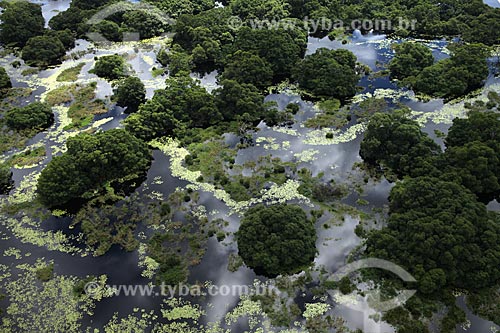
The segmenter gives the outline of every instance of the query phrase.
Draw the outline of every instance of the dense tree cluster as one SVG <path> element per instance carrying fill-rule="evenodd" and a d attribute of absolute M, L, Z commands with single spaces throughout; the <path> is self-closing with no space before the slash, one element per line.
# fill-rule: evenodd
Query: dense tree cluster
<path fill-rule="evenodd" d="M 108 80 L 114 80 L 122 78 L 125 76 L 126 65 L 125 61 L 122 56 L 114 54 L 96 58 L 96 61 L 94 67 L 90 72 Z"/>
<path fill-rule="evenodd" d="M 229 121 L 240 119 L 252 124 L 266 118 L 274 112 L 266 107 L 263 96 L 255 86 L 231 80 L 222 81 L 222 87 L 210 94 L 195 80 L 182 73 L 166 80 L 166 88 L 162 90 L 157 90 L 152 99 L 140 106 L 137 112 L 128 117 L 125 121 L 126 129 L 138 137 L 147 140 L 157 137 L 175 135 L 176 131 L 185 128 L 206 128 L 218 124 L 223 121 Z"/>
<path fill-rule="evenodd" d="M 270 206 L 259 205 L 251 208 L 246 212 L 236 236 L 237 237 L 239 254 L 247 266 L 254 269 L 257 273 L 272 277 L 282 274 L 293 274 L 299 272 L 311 264 L 316 254 L 316 233 L 313 223 L 307 219 L 306 213 L 298 206 L 281 204 Z"/>
<path fill-rule="evenodd" d="M 440 148 L 427 134 L 422 132 L 420 126 L 417 122 L 406 117 L 402 111 L 392 114 L 376 113 L 370 120 L 363 140 L 360 147 L 360 155 L 366 163 L 376 166 L 388 168 L 397 175 L 401 177 L 407 175 L 414 175 L 418 173 L 425 174 L 429 169 L 428 163 L 441 152 Z"/>
<path fill-rule="evenodd" d="M 107 188 L 112 187 L 119 188 L 128 182 L 132 183 L 146 172 L 151 162 L 151 154 L 146 144 L 124 130 L 116 129 L 94 134 L 81 134 L 67 140 L 67 151 L 61 155 L 53 158 L 40 175 L 37 189 L 40 201 L 48 208 L 63 206 L 71 202 L 78 202 L 88 200 L 98 195 Z"/>
<path fill-rule="evenodd" d="M 3 12 L 0 16 L 0 41 L 5 45 L 9 45 L 18 47 L 22 47 L 27 43 L 30 38 L 42 35 L 44 32 L 44 19 L 42 15 L 42 11 L 40 6 L 26 1 L 17 1 L 13 2 L 2 2 L 2 7 L 5 6 Z"/>
<path fill-rule="evenodd" d="M 416 76 L 425 68 L 433 65 L 434 59 L 431 51 L 427 46 L 417 43 L 405 42 L 405 43 L 394 45 L 395 55 L 388 66 L 391 72 L 391 77 L 399 79 L 403 79 Z"/>
<path fill-rule="evenodd" d="M 371 233 L 367 241 L 367 254 L 374 257 L 387 259 L 402 265 L 419 281 L 419 291 L 426 294 L 431 294 L 448 287 L 475 290 L 488 286 L 498 281 L 500 277 L 500 219 L 498 214 L 487 211 L 485 205 L 476 201 L 475 197 L 469 190 L 457 183 L 430 177 L 408 178 L 394 186 L 390 196 L 390 213 L 386 228 Z"/>
<path fill-rule="evenodd" d="M 126 113 L 131 113 L 136 112 L 138 108 L 141 104 L 145 102 L 146 98 L 146 92 L 145 87 L 141 80 L 137 77 L 128 77 L 118 82 L 114 90 L 114 98 L 119 106 L 126 107 Z"/>
<path fill-rule="evenodd" d="M 65 48 L 63 44 L 59 39 L 46 36 L 37 36 L 30 39 L 22 50 L 22 58 L 29 66 L 45 67 L 58 64 L 65 53 Z"/>
<path fill-rule="evenodd" d="M 450 58 L 439 61 L 433 64 L 433 59 L 430 50 L 426 50 L 425 46 L 415 43 L 405 43 L 400 45 L 396 46 L 396 54 L 389 66 L 392 76 L 399 79 L 403 79 L 402 83 L 409 86 L 416 91 L 435 97 L 448 98 L 452 98 L 459 97 L 481 86 L 488 76 L 489 72 L 487 63 L 487 59 L 489 52 L 487 48 L 480 44 L 452 45 L 450 47 L 452 54 Z"/>
<path fill-rule="evenodd" d="M 50 106 L 44 103 L 38 102 L 34 102 L 24 107 L 16 108 L 7 111 L 5 115 L 5 122 L 9 128 L 14 130 L 35 129 L 44 129 L 50 127 L 54 122 L 54 115 Z"/>
<path fill-rule="evenodd" d="M 356 91 L 356 85 L 359 79 L 355 69 L 357 59 L 352 52 L 343 49 L 337 50 L 330 50 L 323 48 L 319 48 L 314 54 L 306 56 L 298 65 L 296 71 L 295 76 L 300 86 L 308 92 L 317 97 L 336 98 L 340 100 L 344 100 L 355 95 Z"/>

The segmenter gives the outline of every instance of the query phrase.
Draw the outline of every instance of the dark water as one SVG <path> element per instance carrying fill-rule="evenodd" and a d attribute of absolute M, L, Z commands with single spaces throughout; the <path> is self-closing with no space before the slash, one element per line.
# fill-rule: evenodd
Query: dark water
<path fill-rule="evenodd" d="M 314 115 L 313 103 L 303 101 L 300 97 L 286 94 L 267 95 L 266 101 L 275 101 L 280 109 L 291 103 L 298 103 L 301 109 L 292 128 L 299 135 L 291 135 L 278 132 L 262 124 L 254 139 L 271 136 L 280 147 L 286 141 L 290 143 L 287 149 L 267 150 L 261 144 L 239 151 L 235 162 L 240 164 L 268 154 L 286 161 L 295 161 L 298 153 L 310 149 L 316 150 L 316 160 L 302 163 L 298 166 L 308 167 L 315 175 L 323 171 L 325 180 L 333 179 L 338 182 L 347 182 L 358 174 L 353 169 L 353 163 L 361 161 L 358 153 L 363 134 L 358 135 L 350 141 L 332 145 L 311 145 L 303 142 L 309 130 L 300 126 L 300 122 Z M 97 258 L 73 256 L 22 243 L 14 237 L 2 241 L 3 248 L 14 247 L 33 254 L 25 261 L 30 262 L 42 257 L 55 260 L 55 272 L 59 274 L 79 276 L 107 274 L 110 285 L 126 284 L 145 285 L 149 280 L 140 276 L 142 270 L 137 266 L 138 252 L 125 252 L 115 246 L 103 256 Z M 317 223 L 318 237 L 317 246 L 319 253 L 314 263 L 332 273 L 344 265 L 347 255 L 362 242 L 353 232 L 360 219 L 345 215 L 343 220 L 327 229 L 321 226 L 330 220 L 339 218 L 326 213 Z M 265 280 L 244 266 L 234 273 L 227 270 L 229 254 L 237 252 L 236 244 L 230 240 L 221 244 L 213 237 L 209 240 L 207 251 L 201 263 L 190 270 L 189 282 L 210 281 L 217 285 L 231 285 L 252 284 L 255 278 Z M 389 43 L 383 44 L 384 36 L 363 36 L 356 34 L 351 43 L 345 45 L 326 39 L 309 38 L 307 53 L 312 53 L 320 47 L 333 48 L 346 48 L 355 53 L 359 60 L 374 70 L 391 59 L 392 53 Z M 121 296 L 106 299 L 96 304 L 95 315 L 91 318 L 85 317 L 83 326 L 102 327 L 117 311 L 123 317 L 137 307 L 152 310 L 160 310 L 161 297 Z M 147 194 L 156 191 L 166 197 L 178 187 L 185 187 L 188 183 L 172 176 L 169 169 L 170 163 L 167 157 L 159 151 L 154 151 L 154 160 L 145 182 L 150 188 L 140 187 L 137 191 Z M 393 185 L 385 180 L 365 185 L 363 194 L 351 193 L 343 202 L 369 213 L 372 208 L 383 208 L 387 203 L 387 197 Z M 153 95 L 163 77 L 155 79 L 150 73 L 151 64 L 147 59 L 155 59 L 154 50 L 142 50 L 135 53 L 129 62 L 139 77 L 147 83 L 148 99 Z M 210 218 L 223 218 L 230 223 L 224 231 L 235 232 L 239 227 L 239 218 L 235 215 L 229 215 L 229 208 L 210 193 L 200 192 L 199 204 L 206 207 L 207 212 L 219 211 Z M 198 300 L 202 305 L 213 304 L 207 310 L 207 321 L 214 321 L 221 317 L 238 302 L 238 296 L 215 296 Z M 343 317 L 350 328 L 367 328 L 371 330 L 378 327 L 373 320 L 363 316 L 359 311 L 339 304 L 333 313 Z M 386 77 L 371 79 L 363 77 L 359 84 L 364 89 L 361 93 L 372 93 L 377 89 L 399 89 Z M 104 130 L 119 127 L 120 121 L 126 117 L 121 107 L 113 107 L 108 113 L 96 116 L 95 120 L 113 118 L 99 127 Z M 444 106 L 441 100 L 422 102 L 402 98 L 402 102 L 416 111 L 431 112 Z M 44 230 L 63 230 L 67 234 L 78 232 L 68 229 L 69 218 L 54 218 L 43 223 Z M 87 73 L 92 64 L 88 63 L 83 69 L 81 76 L 98 81 L 98 97 L 108 96 L 112 93 L 110 84 Z M 466 310 L 472 327 L 466 332 L 484 333 L 493 324 L 473 315 Z M 48 18 L 58 10 L 63 10 L 70 3 L 62 1 L 50 1 L 43 6 L 44 17 Z M 432 41 L 427 43 L 438 60 L 448 56 L 441 51 L 446 41 Z M 437 125 L 430 122 L 423 129 L 435 138 L 435 128 L 445 133 L 450 125 L 444 124 Z M 29 143 L 44 142 L 47 146 L 58 145 L 54 140 L 46 140 L 47 133 L 40 133 Z M 202 84 L 211 89 L 215 86 L 215 72 L 202 78 Z M 22 170 L 15 169 L 14 178 L 17 186 L 22 178 L 36 169 Z M 361 206 L 356 203 L 359 197 L 369 202 L 367 206 Z M 245 325 L 232 328 L 232 332 L 244 332 Z M 10 258 L 1 257 L 0 262 L 11 265 Z M 161 176 L 163 184 L 154 184 L 154 179 Z M 93 58 L 95 54 L 87 54 L 81 59 L 88 60 Z M 108 50 L 99 50 L 97 55 L 113 53 Z M 498 210 L 498 203 L 490 203 L 489 208 Z M 78 48 L 87 47 L 87 43 L 80 40 Z M 50 154 L 38 169 L 42 167 L 51 160 Z M 51 70 L 40 73 L 40 77 L 49 76 Z M 382 324 L 383 333 L 392 330 Z M 227 135 L 228 142 L 238 138 Z M 458 299 L 460 306 L 466 308 L 462 299 Z M 14 79 L 15 86 L 24 84 Z M 41 94 L 44 89 L 39 89 L 35 95 Z M 10 234 L 2 226 L 1 231 Z M 462 332 L 462 328 L 457 328 L 457 332 Z"/>

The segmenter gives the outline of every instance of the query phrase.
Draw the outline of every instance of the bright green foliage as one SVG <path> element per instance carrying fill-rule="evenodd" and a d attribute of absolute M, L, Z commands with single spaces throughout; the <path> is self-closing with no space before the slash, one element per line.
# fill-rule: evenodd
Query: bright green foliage
<path fill-rule="evenodd" d="M 119 79 L 125 76 L 125 60 L 120 56 L 115 54 L 113 55 L 104 56 L 96 58 L 96 62 L 94 68 L 90 71 L 100 77 L 104 78 L 108 80 L 114 80 Z"/>
<path fill-rule="evenodd" d="M 8 194 L 11 188 L 13 183 L 12 178 L 12 173 L 9 166 L 5 164 L 0 164 L 0 194 Z"/>
<path fill-rule="evenodd" d="M 32 129 L 34 128 L 43 129 L 50 127 L 54 121 L 54 116 L 51 108 L 46 103 L 35 102 L 21 108 L 14 108 L 6 112 L 5 116 L 5 120 L 8 127 L 15 130 Z"/>
<path fill-rule="evenodd" d="M 407 42 L 399 44 L 394 47 L 395 55 L 389 64 L 389 68 L 391 72 L 391 77 L 399 79 L 403 79 L 412 76 L 417 76 L 421 70 L 433 64 L 434 60 L 431 50 L 426 46 L 418 43 Z"/>
<path fill-rule="evenodd" d="M 245 83 L 252 84 L 262 91 L 272 84 L 273 72 L 269 63 L 257 55 L 249 52 L 242 51 L 238 51 L 232 55 L 231 55 L 227 63 L 224 68 L 224 72 L 222 74 L 222 80 L 228 79 L 237 81 L 240 83 Z"/>
<path fill-rule="evenodd" d="M 230 8 L 232 11 L 233 15 L 237 16 L 243 20 L 247 20 L 258 19 L 262 20 L 264 19 L 273 20 L 273 19 L 277 20 L 282 19 L 289 16 L 288 5 L 285 1 L 281 0 L 234 0 L 230 2 Z"/>
<path fill-rule="evenodd" d="M 475 196 L 459 184 L 428 177 L 408 178 L 394 187 L 390 196 L 390 215 L 386 228 L 372 232 L 367 239 L 367 254 L 373 257 L 387 259 L 403 266 L 419 281 L 419 292 L 432 294 L 446 287 L 455 287 L 476 290 L 494 284 L 500 277 L 500 220 L 498 214 L 487 211 L 484 205 L 476 201 Z"/>
<path fill-rule="evenodd" d="M 114 96 L 118 105 L 122 106 L 127 108 L 125 112 L 128 113 L 132 113 L 137 111 L 140 104 L 144 103 L 146 99 L 146 92 L 145 87 L 141 80 L 137 77 L 128 77 L 123 80 L 119 82 L 114 90 Z"/>
<path fill-rule="evenodd" d="M 299 272 L 311 264 L 316 254 L 316 234 L 313 223 L 307 219 L 306 214 L 299 206 L 293 205 L 280 204 L 271 206 L 258 205 L 249 209 L 242 220 L 239 230 L 236 234 L 239 253 L 247 266 L 254 269 L 256 273 L 271 277 L 283 274 L 293 274 Z"/>
<path fill-rule="evenodd" d="M 350 51 L 344 50 L 329 50 L 324 48 L 320 48 L 313 54 L 308 56 L 298 64 L 294 75 L 299 83 L 300 87 L 316 97 L 325 97 L 329 98 L 333 97 L 342 100 L 352 97 L 356 92 L 356 85 L 359 80 L 359 76 L 355 72 L 356 58 Z"/>
<path fill-rule="evenodd" d="M 58 64 L 65 53 L 65 48 L 63 44 L 59 39 L 48 36 L 38 36 L 30 39 L 22 50 L 21 58 L 29 65 L 32 66 L 45 67 Z"/>
<path fill-rule="evenodd" d="M 38 192 L 40 201 L 49 208 L 62 206 L 72 201 L 89 199 L 97 195 L 109 185 L 113 186 L 142 176 L 148 169 L 151 159 L 151 155 L 147 145 L 124 130 L 114 129 L 105 132 L 101 132 L 94 135 L 84 134 L 68 139 L 67 144 L 67 152 L 54 158 L 41 173 L 38 184 Z"/>
<path fill-rule="evenodd" d="M 424 68 L 416 77 L 408 77 L 407 82 L 415 91 L 424 93 L 432 96 L 446 98 L 453 98 L 461 96 L 481 86 L 489 73 L 487 62 L 488 51 L 483 45 L 477 44 L 467 44 L 469 45 L 454 46 L 450 47 L 453 53 L 451 57 L 440 61 L 431 66 Z"/>
<path fill-rule="evenodd" d="M 177 17 L 182 14 L 196 14 L 210 9 L 214 7 L 214 2 L 209 0 L 147 0 L 147 2 L 152 4 L 162 10 L 163 12 L 171 17 Z"/>
<path fill-rule="evenodd" d="M 214 124 L 223 119 L 215 105 L 214 98 L 202 87 L 195 81 L 188 76 L 182 75 L 166 79 L 167 87 L 163 90 L 156 91 L 154 97 L 141 106 L 137 112 L 126 119 L 125 124 L 126 128 L 136 136 L 146 140 L 167 135 L 172 135 L 174 130 L 182 124 L 189 127 L 199 127 L 204 128 Z"/>
<path fill-rule="evenodd" d="M 35 4 L 27 1 L 16 1 L 12 2 L 2 2 L 2 7 L 6 8 L 0 16 L 0 42 L 6 45 L 10 45 L 18 47 L 22 47 L 27 43 L 30 38 L 37 36 L 42 35 L 44 31 L 44 23 L 45 23 L 40 5 Z"/>
<path fill-rule="evenodd" d="M 11 88 L 12 86 L 11 80 L 4 67 L 0 67 L 0 96 L 4 95 L 7 89 Z"/>
<path fill-rule="evenodd" d="M 302 58 L 305 53 L 307 42 L 307 35 L 304 30 L 292 29 L 287 30 L 281 29 L 253 29 L 245 27 L 238 30 L 236 38 L 233 44 L 227 48 L 227 54 L 232 54 L 239 50 L 252 52 L 264 59 L 270 64 L 274 74 L 274 80 L 277 81 L 290 77 L 296 65 Z"/>
<path fill-rule="evenodd" d="M 218 89 L 214 92 L 217 105 L 225 120 L 232 120 L 247 113 L 248 117 L 252 122 L 263 116 L 266 110 L 263 103 L 264 97 L 256 87 L 250 84 L 241 84 L 236 81 L 230 80 L 226 80 L 220 83 L 223 87 Z"/>
<path fill-rule="evenodd" d="M 415 121 L 407 118 L 403 115 L 397 113 L 391 114 L 377 113 L 371 118 L 366 132 L 360 148 L 360 155 L 366 163 L 375 166 L 381 166 L 388 167 L 399 176 L 425 174 L 432 169 L 432 157 L 437 156 L 440 152 L 440 147 L 421 130 L 419 124 Z"/>

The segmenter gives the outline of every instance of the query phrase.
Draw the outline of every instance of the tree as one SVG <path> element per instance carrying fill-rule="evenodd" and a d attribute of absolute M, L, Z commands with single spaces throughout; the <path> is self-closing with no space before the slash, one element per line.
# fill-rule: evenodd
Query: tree
<path fill-rule="evenodd" d="M 66 50 L 68 50 L 72 49 L 75 45 L 75 38 L 73 34 L 69 29 L 64 29 L 66 30 L 47 30 L 45 34 L 45 36 L 49 37 L 53 39 L 59 39 L 63 45 Z"/>
<path fill-rule="evenodd" d="M 22 50 L 21 58 L 30 66 L 46 67 L 60 63 L 61 59 L 65 54 L 65 47 L 59 39 L 46 36 L 38 36 L 30 39 Z"/>
<path fill-rule="evenodd" d="M 132 113 L 137 111 L 139 106 L 146 101 L 146 92 L 145 87 L 141 80 L 137 77 L 128 77 L 123 80 L 119 82 L 114 90 L 114 97 L 116 100 L 118 106 L 126 107 L 126 113 Z"/>
<path fill-rule="evenodd" d="M 390 168 L 396 174 L 401 177 L 408 175 L 428 174 L 433 168 L 434 163 L 433 158 L 438 156 L 440 152 L 440 147 L 421 130 L 419 124 L 415 121 L 407 118 L 403 115 L 398 113 L 394 114 L 389 114 L 377 113 L 371 118 L 363 140 L 360 147 L 360 155 L 367 164 L 374 166 L 382 166 Z"/>
<path fill-rule="evenodd" d="M 158 18 L 143 11 L 127 11 L 123 16 L 123 25 L 126 31 L 134 32 L 138 32 L 141 39 L 146 39 L 161 35 L 163 33 L 169 30 L 169 25 L 163 22 Z"/>
<path fill-rule="evenodd" d="M 34 129 L 34 128 L 43 129 L 50 127 L 54 122 L 54 115 L 50 106 L 44 103 L 39 102 L 35 102 L 21 108 L 14 108 L 6 112 L 4 119 L 8 127 L 15 130 Z"/>
<path fill-rule="evenodd" d="M 233 13 L 233 15 L 237 16 L 243 20 L 253 20 L 255 19 L 262 20 L 266 19 L 271 20 L 279 20 L 285 18 L 289 16 L 289 10 L 288 12 L 289 5 L 285 1 L 281 0 L 234 0 L 230 2 L 230 7 Z"/>
<path fill-rule="evenodd" d="M 35 4 L 27 1 L 17 1 L 13 2 L 3 2 L 2 5 L 5 9 L 0 16 L 0 41 L 5 45 L 10 45 L 18 47 L 22 47 L 33 37 L 41 35 L 44 33 L 44 27 L 45 23 L 40 5 Z"/>
<path fill-rule="evenodd" d="M 12 84 L 9 76 L 7 72 L 4 67 L 0 67 L 0 96 L 3 96 L 6 92 L 6 91 L 12 87 Z"/>
<path fill-rule="evenodd" d="M 10 189 L 11 189 L 13 184 L 12 177 L 12 173 L 9 166 L 8 166 L 4 164 L 0 164 L 0 194 L 4 195 L 9 193 Z"/>
<path fill-rule="evenodd" d="M 464 146 L 454 146 L 447 148 L 443 157 L 443 164 L 444 176 L 450 179 L 454 179 L 482 199 L 488 202 L 494 199 L 500 192 L 500 154 L 486 144 L 479 141 L 475 141 L 464 144 Z"/>
<path fill-rule="evenodd" d="M 359 77 L 355 70 L 356 58 L 350 51 L 344 50 L 329 50 L 325 48 L 320 48 L 313 54 L 308 56 L 297 65 L 294 76 L 302 88 L 316 97 L 336 98 L 342 100 L 352 97 L 356 92 L 356 85 L 359 81 Z"/>
<path fill-rule="evenodd" d="M 236 236 L 239 254 L 247 266 L 253 269 L 259 274 L 272 277 L 282 274 L 293 274 L 299 272 L 311 264 L 316 254 L 316 233 L 313 223 L 307 219 L 306 214 L 299 206 L 282 204 L 270 206 L 265 206 L 261 204 L 251 208 L 246 212 Z"/>
<path fill-rule="evenodd" d="M 487 59 L 489 52 L 487 48 L 480 44 L 467 44 L 465 45 L 452 45 L 449 47 L 453 53 L 449 59 L 445 59 L 425 68 L 415 77 L 409 77 L 406 82 L 416 91 L 432 96 L 444 98 L 456 98 L 482 86 L 483 83 L 489 74 Z"/>
<path fill-rule="evenodd" d="M 90 27 L 89 31 L 94 33 L 98 33 L 102 35 L 102 37 L 103 37 L 109 41 L 114 42 L 118 42 L 122 40 L 122 33 L 120 30 L 120 26 L 116 23 L 112 21 L 107 20 L 103 20 L 98 23 Z"/>
<path fill-rule="evenodd" d="M 146 140 L 167 135 L 173 135 L 173 131 L 181 126 L 191 128 L 195 127 L 204 128 L 214 125 L 221 121 L 222 117 L 215 104 L 214 97 L 210 94 L 194 80 L 187 75 L 179 75 L 166 79 L 166 89 L 156 91 L 152 99 L 140 106 L 138 111 L 126 119 L 125 124 L 126 128 L 137 136 Z"/>
<path fill-rule="evenodd" d="M 387 227 L 371 232 L 367 240 L 367 254 L 373 257 L 386 259 L 403 266 L 420 282 L 419 291 L 431 294 L 445 287 L 475 290 L 495 284 L 500 277 L 500 219 L 499 214 L 487 211 L 485 206 L 477 201 L 471 192 L 459 184 L 430 177 L 407 178 L 393 188 L 390 195 L 390 209 Z"/>
<path fill-rule="evenodd" d="M 286 30 L 282 28 L 276 29 L 252 29 L 248 27 L 243 27 L 237 31 L 237 34 L 233 44 L 225 49 L 226 54 L 234 54 L 237 50 L 252 52 L 268 62 L 273 70 L 273 78 L 276 83 L 291 76 L 296 65 L 304 56 L 307 44 L 307 34 L 305 30 L 301 30 L 297 28 Z"/>
<path fill-rule="evenodd" d="M 264 104 L 264 98 L 256 87 L 250 84 L 241 84 L 233 80 L 226 80 L 221 82 L 222 87 L 214 91 L 216 104 L 225 120 L 233 120 L 240 116 L 247 114 L 252 122 L 256 121 L 264 116 L 266 111 Z"/>
<path fill-rule="evenodd" d="M 90 71 L 100 77 L 104 78 L 108 80 L 114 80 L 119 79 L 125 76 L 125 60 L 120 56 L 115 54 L 113 55 L 104 56 L 96 58 L 95 67 Z"/>
<path fill-rule="evenodd" d="M 178 45 L 176 44 L 169 50 L 161 49 L 157 56 L 158 61 L 164 66 L 168 66 L 170 76 L 175 76 L 179 74 L 186 73 L 190 73 L 193 66 L 193 57 L 190 55 Z"/>
<path fill-rule="evenodd" d="M 81 134 L 67 140 L 67 152 L 53 158 L 41 174 L 38 183 L 37 190 L 39 199 L 46 207 L 51 208 L 63 206 L 72 202 L 89 200 L 103 192 L 110 186 L 117 188 L 144 175 L 149 167 L 151 160 L 151 154 L 146 144 L 124 130 L 115 129 L 94 134 Z"/>
<path fill-rule="evenodd" d="M 389 68 L 391 72 L 391 77 L 399 79 L 404 79 L 411 76 L 417 76 L 423 69 L 432 65 L 434 60 L 431 50 L 426 46 L 418 43 L 406 42 L 405 43 L 399 44 L 394 47 L 395 55 L 389 64 Z"/>
<path fill-rule="evenodd" d="M 273 72 L 269 63 L 257 55 L 249 52 L 242 51 L 238 51 L 230 56 L 227 63 L 224 67 L 224 71 L 221 76 L 222 81 L 227 79 L 237 81 L 240 83 L 245 83 L 252 84 L 262 91 L 272 84 Z"/>

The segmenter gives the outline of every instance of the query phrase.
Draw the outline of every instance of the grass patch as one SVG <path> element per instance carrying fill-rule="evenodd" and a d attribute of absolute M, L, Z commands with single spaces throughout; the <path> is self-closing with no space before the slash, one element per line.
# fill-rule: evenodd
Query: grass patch
<path fill-rule="evenodd" d="M 60 82 L 73 82 L 77 80 L 78 76 L 85 64 L 86 63 L 81 63 L 73 67 L 69 68 L 68 68 L 62 71 L 59 75 L 56 80 Z"/>
<path fill-rule="evenodd" d="M 319 129 L 329 127 L 341 128 L 345 126 L 350 121 L 351 117 L 349 110 L 345 108 L 340 109 L 341 105 L 339 100 L 335 99 L 330 99 L 319 102 L 316 106 L 320 110 L 324 113 L 319 113 L 314 117 L 306 120 L 304 125 L 309 128 L 315 128 Z"/>
<path fill-rule="evenodd" d="M 39 147 L 32 150 L 28 150 L 24 152 L 15 155 L 10 159 L 6 162 L 10 166 L 17 167 L 21 167 L 33 165 L 37 164 L 46 157 L 46 152 L 44 147 Z"/>

